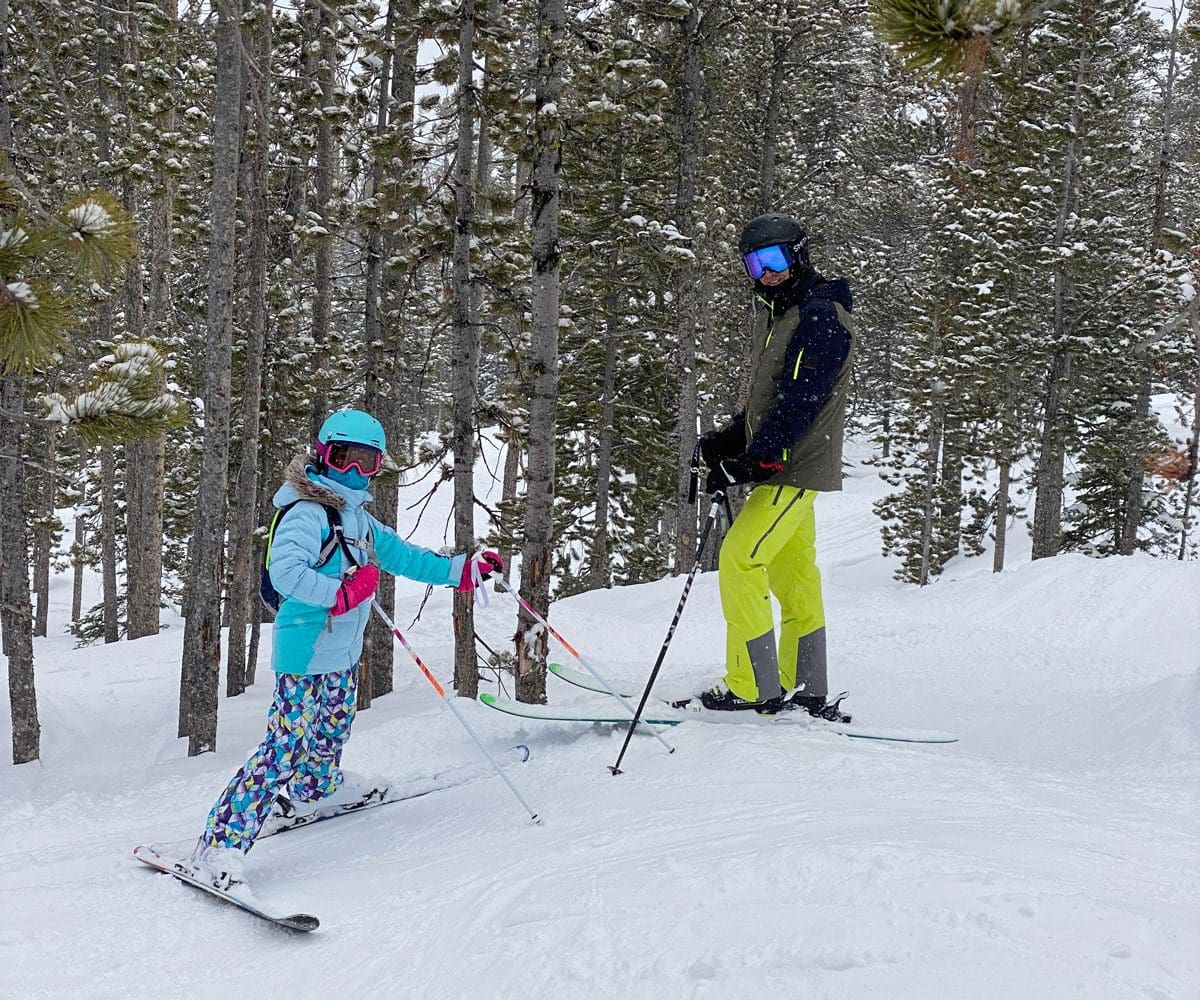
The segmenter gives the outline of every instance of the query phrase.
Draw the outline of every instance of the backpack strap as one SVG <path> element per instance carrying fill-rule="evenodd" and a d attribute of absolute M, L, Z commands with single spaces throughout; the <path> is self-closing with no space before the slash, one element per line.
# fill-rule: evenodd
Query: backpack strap
<path fill-rule="evenodd" d="M 345 538 L 341 523 L 340 513 L 337 508 L 322 504 L 330 530 L 329 536 L 320 549 L 318 559 L 313 568 L 320 568 L 327 564 L 339 545 L 351 563 L 358 565 Z M 268 533 L 264 566 L 269 569 L 273 543 L 276 531 L 283 518 L 300 500 L 296 500 L 276 509 Z"/>
<path fill-rule="evenodd" d="M 324 566 L 339 545 L 352 566 L 359 566 L 358 560 L 353 554 L 345 537 L 341 521 L 340 511 L 336 508 L 323 505 L 327 515 L 327 519 L 330 527 L 330 538 L 322 549 L 320 558 L 316 567 Z"/>
<path fill-rule="evenodd" d="M 266 547 L 264 559 L 264 567 L 269 569 L 271 558 L 273 543 L 276 531 L 279 524 L 288 511 L 292 509 L 300 500 L 297 500 L 276 509 L 268 530 Z"/>

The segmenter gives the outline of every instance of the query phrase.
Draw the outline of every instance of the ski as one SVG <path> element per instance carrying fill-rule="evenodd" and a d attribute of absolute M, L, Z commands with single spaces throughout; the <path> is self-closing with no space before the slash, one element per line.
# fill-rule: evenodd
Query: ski
<path fill-rule="evenodd" d="M 789 711 L 769 716 L 758 715 L 754 712 L 717 712 L 704 709 L 695 698 L 663 703 L 687 715 L 673 721 L 683 721 L 689 716 L 705 722 L 748 724 L 768 722 L 799 723 L 815 729 L 833 732 L 849 738 L 890 742 L 941 744 L 957 742 L 959 738 L 955 734 L 938 730 L 875 728 L 856 723 L 840 723 L 814 718 L 803 712 Z M 548 663 L 547 670 L 572 686 L 597 693 L 609 694 L 608 690 L 592 677 L 557 663 Z M 627 698 L 638 697 L 634 694 L 628 694 L 618 689 L 618 693 Z"/>
<path fill-rule="evenodd" d="M 414 799 L 436 792 L 464 785 L 490 776 L 493 772 L 487 765 L 461 765 L 428 777 L 412 779 L 374 789 L 361 799 L 334 807 L 321 808 L 319 803 L 312 811 L 299 811 L 290 815 L 273 812 L 264 823 L 257 839 L 269 837 L 380 806 Z M 501 760 L 505 763 L 520 763 L 529 760 L 530 751 L 527 745 L 518 744 L 509 749 Z"/>
<path fill-rule="evenodd" d="M 478 694 L 478 700 L 490 708 L 518 717 L 546 721 L 619 724 L 628 724 L 632 722 L 631 717 L 622 714 L 555 709 L 549 706 L 528 704 L 513 701 L 486 692 Z M 655 717 L 643 718 L 640 722 L 651 725 L 676 725 L 686 720 L 685 716 L 678 715 L 670 717 Z"/>
<path fill-rule="evenodd" d="M 302 913 L 283 915 L 273 914 L 265 910 L 244 884 L 233 892 L 225 891 L 195 877 L 195 869 L 183 858 L 169 856 L 150 846 L 137 846 L 132 853 L 138 861 L 165 874 L 170 875 L 185 884 L 205 892 L 244 911 L 280 927 L 301 932 L 309 932 L 319 928 L 319 919 L 314 915 Z"/>

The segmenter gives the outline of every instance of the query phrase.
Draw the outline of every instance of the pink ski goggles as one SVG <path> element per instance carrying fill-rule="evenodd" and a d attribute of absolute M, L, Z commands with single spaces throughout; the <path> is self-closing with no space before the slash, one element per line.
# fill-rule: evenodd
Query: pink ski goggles
<path fill-rule="evenodd" d="M 339 441 L 333 441 L 326 443 L 318 443 L 315 450 L 324 463 L 330 468 L 339 472 L 346 472 L 353 468 L 363 475 L 372 476 L 378 473 L 382 467 L 383 457 L 382 451 L 369 445 Z"/>

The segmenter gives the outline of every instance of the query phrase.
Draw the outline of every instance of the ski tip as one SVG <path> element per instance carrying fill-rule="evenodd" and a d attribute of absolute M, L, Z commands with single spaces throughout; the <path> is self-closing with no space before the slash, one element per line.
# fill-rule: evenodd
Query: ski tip
<path fill-rule="evenodd" d="M 316 916 L 308 914 L 295 914 L 285 917 L 276 918 L 274 922 L 278 925 L 288 929 L 303 932 L 310 932 L 319 928 L 320 922 Z"/>
<path fill-rule="evenodd" d="M 494 706 L 497 700 L 495 695 L 494 695 L 489 692 L 482 692 L 478 694 L 478 700 L 486 705 Z"/>
<path fill-rule="evenodd" d="M 511 749 L 518 752 L 520 755 L 520 762 L 525 762 L 530 759 L 531 753 L 529 746 L 525 744 L 516 744 Z"/>

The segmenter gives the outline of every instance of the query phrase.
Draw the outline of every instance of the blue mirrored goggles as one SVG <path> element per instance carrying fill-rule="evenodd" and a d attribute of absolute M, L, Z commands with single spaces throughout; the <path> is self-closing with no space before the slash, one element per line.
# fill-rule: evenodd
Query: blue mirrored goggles
<path fill-rule="evenodd" d="M 790 248 L 784 244 L 778 244 L 757 249 L 743 256 L 744 265 L 750 277 L 755 280 L 760 280 L 765 270 L 770 270 L 776 273 L 781 273 L 790 269 L 795 263 L 795 256 Z"/>

